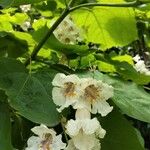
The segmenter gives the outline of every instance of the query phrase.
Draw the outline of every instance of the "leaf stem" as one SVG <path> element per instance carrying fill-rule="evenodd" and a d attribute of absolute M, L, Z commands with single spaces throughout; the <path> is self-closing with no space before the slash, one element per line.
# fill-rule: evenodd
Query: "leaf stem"
<path fill-rule="evenodd" d="M 99 6 L 110 7 L 135 7 L 140 5 L 143 4 L 143 3 L 138 0 L 135 1 L 126 3 L 117 3 L 119 4 L 113 3 L 87 3 L 76 6 L 71 8 L 70 11 L 71 12 L 80 8 L 85 7 Z M 146 3 L 150 3 L 150 2 L 146 2 Z"/>
<path fill-rule="evenodd" d="M 60 64 L 53 64 L 49 62 L 36 58 L 35 60 L 38 62 L 42 63 L 49 66 L 50 68 L 55 70 L 59 72 L 61 72 L 67 75 L 75 73 L 74 72 L 74 71 L 68 68 L 67 67 Z"/>

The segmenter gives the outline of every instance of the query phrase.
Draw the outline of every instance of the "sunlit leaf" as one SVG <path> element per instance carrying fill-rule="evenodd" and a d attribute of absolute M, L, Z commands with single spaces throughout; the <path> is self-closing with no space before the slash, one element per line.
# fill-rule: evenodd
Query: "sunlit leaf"
<path fill-rule="evenodd" d="M 137 39 L 136 23 L 135 18 L 134 12 L 132 8 L 120 8 L 100 7 L 96 7 L 92 8 L 86 9 L 81 9 L 76 11 L 72 13 L 72 16 L 76 23 L 83 29 L 85 34 L 85 38 L 90 42 L 96 43 L 100 43 L 102 49 L 110 48 L 114 46 L 124 46 Z M 125 2 L 122 0 L 116 0 L 118 1 L 110 0 L 100 0 L 100 3 L 107 3 L 116 2 L 114 3 L 121 2 Z"/>

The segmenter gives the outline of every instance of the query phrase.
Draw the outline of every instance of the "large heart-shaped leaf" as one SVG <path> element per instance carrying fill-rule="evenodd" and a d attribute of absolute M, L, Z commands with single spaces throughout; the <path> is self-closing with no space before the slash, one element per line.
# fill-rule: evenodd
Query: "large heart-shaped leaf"
<path fill-rule="evenodd" d="M 36 78 L 24 73 L 12 73 L 4 76 L 0 76 L 0 87 L 5 90 L 7 95 L 8 95 L 9 100 L 9 104 L 15 109 L 17 110 L 19 114 L 32 121 L 38 123 L 42 123 L 51 126 L 58 124 L 59 120 L 59 116 L 55 106 L 51 99 L 50 98 L 41 82 Z M 51 89 L 49 89 L 49 92 L 51 92 Z"/>
<path fill-rule="evenodd" d="M 102 49 L 106 49 L 115 46 L 123 46 L 128 44 L 136 39 L 137 39 L 137 34 L 135 17 L 134 12 L 132 8 L 120 8 L 100 7 L 92 7 L 94 8 L 81 9 L 76 11 L 72 13 L 72 16 L 75 21 L 79 26 L 83 28 L 85 35 L 85 37 L 88 41 L 96 43 L 100 43 Z M 122 0 L 99 0 L 101 4 L 102 3 L 116 3 L 120 2 L 124 3 L 124 1 Z"/>

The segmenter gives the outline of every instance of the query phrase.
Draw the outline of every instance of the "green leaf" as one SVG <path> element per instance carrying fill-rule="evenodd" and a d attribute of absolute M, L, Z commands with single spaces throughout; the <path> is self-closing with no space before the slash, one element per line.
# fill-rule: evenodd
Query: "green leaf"
<path fill-rule="evenodd" d="M 150 123 L 150 104 L 150 94 L 144 91 L 143 87 L 139 86 L 138 87 L 135 83 L 127 82 L 117 81 L 119 82 L 115 82 L 113 85 L 115 88 L 115 94 L 113 98 L 113 100 L 115 103 L 123 112 L 132 117 L 138 119 L 142 121 L 148 122 Z"/>
<path fill-rule="evenodd" d="M 13 4 L 12 4 L 13 6 L 26 5 L 26 4 L 34 4 L 34 3 L 44 2 L 45 0 L 14 0 Z M 46 1 L 47 1 L 47 0 Z"/>
<path fill-rule="evenodd" d="M 12 4 L 13 0 L 0 0 L 0 6 L 2 6 L 4 8 L 10 6 Z"/>
<path fill-rule="evenodd" d="M 98 80 L 102 80 L 104 82 L 113 86 L 114 88 L 114 95 L 112 99 L 115 104 L 121 109 L 123 113 L 127 114 L 127 115 L 139 120 L 150 123 L 150 101 L 150 94 L 145 91 L 142 86 L 139 86 L 132 82 L 124 81 L 118 78 L 107 76 L 109 75 L 105 75 L 97 71 L 94 73 L 89 73 L 83 74 L 80 76 L 87 77 L 93 77 Z"/>
<path fill-rule="evenodd" d="M 12 144 L 17 150 L 23 150 L 25 145 L 26 140 L 31 136 L 31 132 L 30 129 L 34 126 L 36 125 L 34 124 L 28 120 L 23 117 L 22 117 L 15 113 L 16 114 L 12 114 L 11 120 L 12 119 Z"/>
<path fill-rule="evenodd" d="M 27 46 L 27 42 L 16 38 L 13 36 L 7 35 L 7 36 L 0 38 L 0 51 L 4 53 L 3 54 L 2 56 L 6 56 L 9 57 L 16 58 L 23 55 L 26 51 L 27 53 L 28 48 Z"/>
<path fill-rule="evenodd" d="M 142 139 L 141 135 L 139 135 L 137 136 L 137 132 L 136 131 L 131 125 L 123 116 L 120 112 L 115 109 L 109 114 L 109 115 L 103 118 L 99 118 L 100 121 L 102 126 L 106 131 L 106 135 L 104 139 L 102 139 L 101 144 L 102 150 L 111 150 L 109 149 L 118 150 L 144 150 L 144 145 L 141 145 L 140 141 L 138 136 L 140 136 Z"/>
<path fill-rule="evenodd" d="M 41 82 L 47 92 L 47 93 L 50 97 L 52 100 L 52 94 L 51 96 L 52 93 L 51 92 L 53 87 L 51 83 L 53 79 L 56 74 L 57 72 L 58 74 L 58 72 L 52 69 L 45 68 L 43 69 L 42 69 L 38 71 L 34 74 L 32 75 L 35 77 Z"/>
<path fill-rule="evenodd" d="M 90 54 L 88 55 L 87 55 L 81 58 L 81 63 L 80 61 L 81 68 L 85 68 L 89 66 L 91 67 L 94 63 L 96 59 L 95 59 L 94 55 Z"/>
<path fill-rule="evenodd" d="M 12 31 L 14 32 L 9 32 L 8 34 L 13 37 L 21 41 L 26 41 L 28 46 L 28 48 L 30 51 L 31 53 L 34 47 L 36 43 L 37 44 L 30 34 L 28 33 L 16 31 Z"/>
<path fill-rule="evenodd" d="M 0 102 L 6 102 L 7 100 L 7 94 L 6 96 L 5 91 L 1 90 L 0 91 Z"/>
<path fill-rule="evenodd" d="M 20 72 L 26 72 L 27 71 L 25 67 L 21 62 L 11 58 L 0 58 L 0 76 L 3 75 L 3 76 L 9 73 Z"/>
<path fill-rule="evenodd" d="M 127 80 L 131 80 L 138 84 L 141 84 L 142 85 L 150 83 L 150 75 L 147 75 L 137 72 L 135 68 L 130 64 L 126 62 L 125 61 L 121 62 L 114 60 L 112 60 L 109 62 L 115 66 L 115 68 L 120 75 L 122 75 L 123 78 Z"/>
<path fill-rule="evenodd" d="M 98 67 L 100 71 L 107 72 L 115 72 L 118 70 L 116 70 L 114 65 L 112 63 L 100 61 L 98 59 L 97 63 L 98 61 Z M 133 60 L 131 56 L 127 55 L 122 55 L 120 56 L 115 56 L 111 57 L 112 60 L 116 60 L 118 62 L 115 64 L 119 64 L 121 62 L 126 62 L 132 65 L 133 64 Z"/>
<path fill-rule="evenodd" d="M 36 78 L 24 73 L 12 73 L 4 76 L 0 76 L 0 87 L 3 88 L 8 96 L 9 100 L 9 104 L 12 105 L 10 106 L 17 110 L 19 114 L 32 121 L 36 123 L 41 123 L 45 124 L 49 126 L 53 126 L 59 123 L 59 116 L 55 106 L 52 100 L 49 96 L 46 90 L 40 81 Z M 51 81 L 49 81 L 49 84 L 51 84 Z M 51 92 L 51 89 L 49 89 L 49 92 Z"/>
<path fill-rule="evenodd" d="M 74 20 L 77 24 L 79 26 L 84 30 L 85 34 L 85 38 L 90 42 L 96 43 L 100 43 L 101 44 L 101 48 L 104 49 L 110 48 L 114 46 L 124 46 L 130 43 L 136 39 L 137 39 L 137 33 L 135 17 L 134 12 L 132 8 L 120 8 L 100 7 L 92 7 L 94 8 L 81 9 L 76 11 L 72 13 L 72 16 Z M 100 0 L 100 3 L 107 3 L 116 2 L 114 3 L 121 2 L 125 2 L 122 0 L 116 0 L 118 1 L 110 0 Z"/>
<path fill-rule="evenodd" d="M 143 85 L 150 83 L 150 76 L 148 75 L 142 74 L 144 73 L 137 72 L 137 70 L 133 67 L 132 63 L 133 63 L 132 61 L 121 59 L 123 60 L 119 59 L 122 57 L 120 56 L 110 58 L 107 54 L 106 57 L 104 57 L 100 55 L 96 55 L 99 70 L 101 71 L 108 72 L 116 72 L 120 74 L 125 80 L 131 80 L 138 84 Z"/>
<path fill-rule="evenodd" d="M 10 116 L 9 109 L 7 105 L 3 103 L 0 102 L 0 149 L 3 150 L 13 150 L 11 143 L 11 129 Z"/>

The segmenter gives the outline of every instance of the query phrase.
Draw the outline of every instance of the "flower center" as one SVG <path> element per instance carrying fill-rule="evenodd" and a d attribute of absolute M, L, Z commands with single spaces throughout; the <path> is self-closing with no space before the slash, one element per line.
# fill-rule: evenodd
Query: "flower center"
<path fill-rule="evenodd" d="M 75 95 L 75 84 L 71 82 L 66 82 L 65 85 L 64 95 L 67 97 L 71 97 Z"/>
<path fill-rule="evenodd" d="M 52 136 L 50 133 L 46 133 L 48 134 L 45 134 L 45 138 L 41 143 L 41 148 L 44 150 L 51 150 L 50 145 L 51 143 L 52 145 L 52 139 L 53 141 Z"/>
<path fill-rule="evenodd" d="M 89 85 L 89 86 L 85 88 L 85 93 L 84 94 L 85 98 L 91 101 L 93 101 L 97 99 L 100 95 L 99 94 L 99 90 L 96 86 L 95 88 L 95 85 Z"/>

